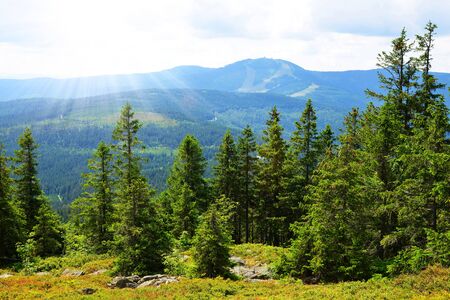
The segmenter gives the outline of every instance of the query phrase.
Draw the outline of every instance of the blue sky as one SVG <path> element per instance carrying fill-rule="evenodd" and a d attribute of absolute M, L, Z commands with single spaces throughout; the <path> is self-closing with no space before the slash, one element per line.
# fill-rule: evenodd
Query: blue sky
<path fill-rule="evenodd" d="M 230 0 L 226 1 L 195 0 L 0 0 L 0 77 L 19 78 L 41 76 L 66 77 L 158 71 L 180 65 L 222 66 L 241 59 L 264 57 L 279 58 L 289 60 L 305 68 L 315 70 L 375 69 L 377 52 L 388 49 L 390 40 L 405 26 L 412 37 L 421 32 L 428 19 L 439 25 L 434 56 L 434 71 L 450 72 L 450 1 L 444 0 L 337 1 L 327 0 Z"/>

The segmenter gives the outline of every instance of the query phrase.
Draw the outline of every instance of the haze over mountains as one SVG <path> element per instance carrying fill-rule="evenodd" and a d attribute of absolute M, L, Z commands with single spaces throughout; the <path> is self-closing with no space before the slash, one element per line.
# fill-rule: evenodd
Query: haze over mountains
<path fill-rule="evenodd" d="M 218 68 L 207 68 L 195 66 L 182 66 L 163 71 L 144 74 L 112 75 L 63 79 L 40 78 L 20 80 L 16 79 L 0 79 L 0 101 L 4 101 L 22 98 L 49 97 L 56 98 L 72 98 L 87 97 L 134 90 L 149 89 L 204 89 L 233 92 L 268 93 L 274 93 L 294 97 L 310 97 L 322 101 L 337 102 L 336 96 L 350 102 L 357 101 L 364 101 L 364 90 L 368 88 L 375 89 L 377 85 L 377 70 L 330 72 L 308 71 L 286 60 L 261 58 L 243 60 Z M 444 83 L 450 83 L 450 73 L 438 73 L 438 78 Z"/>

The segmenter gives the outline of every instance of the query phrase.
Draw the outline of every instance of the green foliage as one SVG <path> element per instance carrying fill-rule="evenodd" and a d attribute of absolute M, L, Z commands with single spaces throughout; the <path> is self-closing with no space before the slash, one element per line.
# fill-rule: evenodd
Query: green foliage
<path fill-rule="evenodd" d="M 198 215 L 206 210 L 208 193 L 205 179 L 203 178 L 206 166 L 206 162 L 203 156 L 201 147 L 197 139 L 190 135 L 187 135 L 180 144 L 168 180 L 168 184 L 167 195 L 165 195 L 166 206 L 166 214 L 175 225 L 173 229 L 176 237 L 180 237 L 182 232 L 187 232 L 192 237 L 196 228 Z"/>
<path fill-rule="evenodd" d="M 22 217 L 18 208 L 13 201 L 12 194 L 12 180 L 10 177 L 10 171 L 7 162 L 7 158 L 4 152 L 3 147 L 0 143 L 0 265 L 6 264 L 8 259 L 12 259 L 16 257 L 15 245 L 21 240 Z"/>
<path fill-rule="evenodd" d="M 286 156 L 286 143 L 282 136 L 283 129 L 280 123 L 280 114 L 275 106 L 269 113 L 269 118 L 266 123 L 267 127 L 263 132 L 263 143 L 259 146 L 258 151 L 260 158 L 258 161 L 258 169 L 257 184 L 258 196 L 260 200 L 258 215 L 259 220 L 258 229 L 260 237 L 260 241 L 274 245 L 278 245 L 284 242 L 286 237 L 286 233 L 281 225 L 283 224 L 284 220 L 282 212 L 277 209 L 280 204 L 280 199 L 283 189 L 282 185 L 283 171 L 283 167 Z"/>
<path fill-rule="evenodd" d="M 83 187 L 84 191 L 83 197 L 76 199 L 71 205 L 71 223 L 75 228 L 76 234 L 82 235 L 86 236 L 86 242 L 88 246 L 98 253 L 103 253 L 107 251 L 109 242 L 112 241 L 112 235 L 111 228 L 113 221 L 113 180 L 112 175 L 113 171 L 112 166 L 112 154 L 108 145 L 103 142 L 100 142 L 97 149 L 94 153 L 93 157 L 88 163 L 88 167 L 91 172 L 84 174 L 85 182 Z"/>
<path fill-rule="evenodd" d="M 116 162 L 117 177 L 116 192 L 116 217 L 117 221 L 113 226 L 116 250 L 118 257 L 115 263 L 115 272 L 123 274 L 135 273 L 140 274 L 156 272 L 162 270 L 163 257 L 169 249 L 169 238 L 164 225 L 157 211 L 155 202 L 151 199 L 154 193 L 141 173 L 140 158 L 135 152 L 137 147 L 141 144 L 136 134 L 141 125 L 134 117 L 134 113 L 130 105 L 126 104 L 123 109 L 115 130 L 112 137 L 117 141 L 115 148 L 118 152 Z"/>
<path fill-rule="evenodd" d="M 37 166 L 36 153 L 37 145 L 34 140 L 32 134 L 31 129 L 27 127 L 19 138 L 18 142 L 20 149 L 15 151 L 15 156 L 14 160 L 15 164 L 14 172 L 15 178 L 15 196 L 16 200 L 19 204 L 20 208 L 24 213 L 25 219 L 26 235 L 30 232 L 37 223 L 36 214 L 41 206 L 41 198 L 42 192 L 37 175 Z"/>
<path fill-rule="evenodd" d="M 255 220 L 254 216 L 257 212 L 256 197 L 256 177 L 257 173 L 256 143 L 252 129 L 247 125 L 243 130 L 237 144 L 237 183 L 239 192 L 240 206 L 243 211 L 241 217 L 244 222 L 245 242 L 247 243 L 255 238 L 253 232 L 249 231 L 251 227 L 255 226 Z"/>
<path fill-rule="evenodd" d="M 193 258 L 196 265 L 196 273 L 201 277 L 215 277 L 219 276 L 230 277 L 230 272 L 228 268 L 231 266 L 230 255 L 230 249 L 231 239 L 229 231 L 224 225 L 226 222 L 226 217 L 223 216 L 217 206 L 214 203 L 203 216 L 202 221 L 199 226 L 194 237 L 193 244 L 194 253 L 193 254 Z"/>
<path fill-rule="evenodd" d="M 38 211 L 36 217 L 37 224 L 33 228 L 33 229 L 29 235 L 35 242 L 35 255 L 42 257 L 44 257 L 61 254 L 64 246 L 63 233 L 63 228 L 59 217 L 51 208 L 46 198 L 41 197 L 40 201 L 42 202 L 41 206 Z"/>

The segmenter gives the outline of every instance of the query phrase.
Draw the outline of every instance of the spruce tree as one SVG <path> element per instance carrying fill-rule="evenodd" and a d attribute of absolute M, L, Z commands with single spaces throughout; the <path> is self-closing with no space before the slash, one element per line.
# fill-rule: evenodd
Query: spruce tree
<path fill-rule="evenodd" d="M 232 134 L 229 130 L 227 130 L 222 140 L 222 142 L 216 155 L 217 164 L 214 168 L 214 174 L 213 185 L 215 196 L 218 197 L 225 196 L 229 201 L 234 203 L 236 208 L 233 215 L 233 239 L 236 243 L 240 243 L 241 237 L 241 220 L 243 203 L 240 202 L 239 193 L 239 185 L 237 184 L 238 176 L 238 169 L 237 151 Z"/>
<path fill-rule="evenodd" d="M 116 142 L 115 147 L 117 157 L 116 162 L 116 174 L 117 178 L 115 198 L 117 223 L 115 223 L 115 240 L 119 254 L 116 264 L 116 271 L 123 274 L 136 273 L 140 274 L 161 271 L 163 266 L 162 262 L 163 256 L 168 250 L 169 242 L 164 225 L 156 209 L 155 204 L 151 199 L 154 193 L 141 173 L 141 158 L 136 152 L 141 149 L 141 143 L 137 136 L 138 131 L 142 125 L 135 117 L 131 105 L 127 103 L 122 109 L 119 120 L 113 133 L 113 138 Z"/>
<path fill-rule="evenodd" d="M 255 214 L 255 196 L 256 190 L 255 183 L 257 171 L 256 166 L 256 141 L 252 129 L 247 125 L 243 130 L 239 138 L 237 147 L 238 167 L 238 182 L 240 193 L 240 201 L 244 209 L 245 237 L 245 242 L 253 241 L 253 234 L 250 233 L 250 226 L 253 222 L 251 215 Z"/>
<path fill-rule="evenodd" d="M 380 86 L 385 92 L 385 94 L 378 93 L 373 91 L 367 90 L 367 95 L 383 101 L 392 110 L 391 114 L 396 114 L 396 117 L 402 125 L 402 133 L 409 134 L 411 129 L 411 122 L 414 116 L 416 104 L 415 90 L 417 86 L 417 66 L 415 58 L 411 56 L 413 49 L 414 51 L 413 42 L 409 41 L 405 28 L 403 29 L 399 37 L 393 40 L 391 44 L 391 50 L 388 52 L 383 51 L 378 56 L 378 61 L 377 66 L 384 70 L 378 74 Z"/>
<path fill-rule="evenodd" d="M 197 139 L 191 135 L 187 135 L 180 144 L 169 176 L 167 181 L 168 187 L 165 197 L 170 203 L 170 211 L 166 213 L 172 216 L 172 221 L 177 222 L 181 219 L 188 217 L 177 214 L 186 210 L 188 206 L 191 213 L 189 219 L 193 221 L 188 227 L 177 228 L 175 234 L 178 238 L 182 231 L 193 233 L 192 228 L 196 228 L 197 222 L 195 214 L 200 214 L 206 211 L 207 205 L 208 194 L 206 181 L 203 176 L 206 166 L 206 161 L 204 157 L 199 143 Z M 185 201 L 194 201 L 193 206 Z M 189 197 L 185 198 L 187 190 L 189 193 Z M 182 194 L 184 185 L 185 196 Z"/>
<path fill-rule="evenodd" d="M 330 125 L 328 123 L 325 128 L 318 134 L 316 145 L 317 153 L 317 157 L 318 161 L 322 160 L 326 157 L 327 153 L 333 153 L 336 145 L 335 144 L 335 139 L 333 131 Z"/>
<path fill-rule="evenodd" d="M 291 139 L 292 146 L 294 153 L 298 156 L 304 179 L 304 184 L 307 185 L 310 181 L 311 175 L 317 163 L 317 157 L 318 153 L 317 144 L 317 125 L 316 123 L 317 119 L 315 111 L 313 107 L 311 99 L 309 99 L 299 121 L 295 121 L 296 130 L 295 130 Z"/>
<path fill-rule="evenodd" d="M 113 200 L 114 196 L 113 191 L 113 156 L 110 148 L 105 142 L 100 142 L 92 157 L 88 162 L 89 173 L 84 174 L 83 195 L 72 203 L 71 208 L 71 222 L 76 228 L 79 233 L 86 236 L 91 247 L 97 252 L 102 253 L 108 251 L 108 242 L 112 240 L 113 235 L 111 231 L 111 227 L 113 222 Z"/>
<path fill-rule="evenodd" d="M 226 218 L 224 217 L 216 204 L 212 204 L 206 213 L 202 216 L 202 220 L 196 232 L 193 242 L 193 250 L 194 248 L 193 258 L 196 265 L 196 272 L 201 277 L 216 277 L 218 276 L 229 277 L 230 275 L 229 267 L 231 266 L 230 253 L 231 238 L 230 233 L 225 225 L 227 222 Z"/>
<path fill-rule="evenodd" d="M 0 265 L 1 265 L 8 260 L 15 258 L 16 254 L 16 245 L 21 239 L 21 217 L 15 204 L 13 201 L 12 192 L 12 180 L 10 177 L 10 170 L 8 166 L 8 161 L 2 144 L 0 144 Z"/>
<path fill-rule="evenodd" d="M 304 220 L 295 224 L 294 229 L 296 236 L 292 244 L 286 267 L 293 275 L 316 281 L 334 281 L 363 279 L 370 276 L 370 267 L 374 259 L 373 254 L 376 247 L 373 241 L 377 233 L 373 230 L 375 220 L 373 213 L 381 183 L 375 175 L 375 162 L 365 155 L 358 147 L 357 138 L 358 132 L 357 111 L 353 110 L 346 119 L 345 125 L 346 129 L 340 138 L 341 144 L 337 156 L 327 156 L 319 166 L 314 176 L 306 197 L 311 204 Z"/>
<path fill-rule="evenodd" d="M 283 129 L 280 123 L 280 115 L 275 106 L 270 112 L 268 121 L 266 123 L 267 127 L 263 132 L 263 142 L 258 149 L 258 153 L 260 157 L 258 164 L 258 175 L 257 179 L 258 191 L 258 195 L 260 200 L 259 209 L 259 232 L 261 241 L 273 245 L 280 245 L 286 239 L 283 227 L 285 219 L 283 215 L 283 211 L 279 211 L 280 203 L 280 199 L 283 189 L 282 183 L 283 175 L 283 169 L 286 156 L 286 144 L 282 136 Z"/>
<path fill-rule="evenodd" d="M 58 215 L 53 211 L 46 197 L 40 196 L 41 205 L 36 216 L 36 220 L 37 222 L 30 234 L 30 238 L 35 241 L 35 254 L 41 257 L 54 256 L 62 253 L 64 247 L 63 230 L 61 222 Z"/>
<path fill-rule="evenodd" d="M 16 200 L 24 214 L 25 221 L 26 235 L 30 232 L 37 223 L 36 217 L 42 204 L 42 192 L 37 175 L 37 170 L 36 149 L 38 147 L 33 138 L 32 133 L 30 128 L 26 128 L 23 133 L 19 138 L 18 142 L 20 149 L 15 151 L 15 156 L 14 160 L 15 164 L 14 172 L 15 178 L 15 194 Z"/>

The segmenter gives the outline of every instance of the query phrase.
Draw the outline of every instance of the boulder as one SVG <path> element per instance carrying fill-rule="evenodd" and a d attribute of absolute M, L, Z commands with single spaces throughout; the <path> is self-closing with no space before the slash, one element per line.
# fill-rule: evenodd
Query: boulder
<path fill-rule="evenodd" d="M 85 288 L 81 290 L 82 294 L 89 295 L 94 294 L 96 290 L 92 288 Z"/>
<path fill-rule="evenodd" d="M 95 271 L 90 274 L 93 275 L 98 275 L 103 274 L 109 271 L 106 269 L 101 269 L 96 271 Z"/>
<path fill-rule="evenodd" d="M 77 277 L 85 274 L 84 271 L 78 270 L 65 269 L 62 273 L 61 275 L 66 276 L 73 276 Z"/>
<path fill-rule="evenodd" d="M 8 278 L 13 276 L 14 275 L 7 273 L 2 274 L 0 275 L 0 279 Z"/>
<path fill-rule="evenodd" d="M 132 280 L 137 279 L 133 276 L 125 277 L 119 276 L 114 278 L 113 279 L 108 285 L 109 287 L 114 288 L 135 288 L 138 286 L 136 282 Z"/>
<path fill-rule="evenodd" d="M 253 267 L 245 266 L 236 266 L 231 269 L 231 272 L 245 279 L 259 279 L 264 280 L 271 279 L 273 274 L 271 272 L 266 264 L 262 264 L 264 265 L 251 266 Z"/>
<path fill-rule="evenodd" d="M 230 258 L 231 262 L 232 262 L 236 265 L 241 266 L 245 265 L 245 260 L 244 260 L 241 258 L 237 256 L 231 256 Z"/>
<path fill-rule="evenodd" d="M 34 274 L 37 276 L 43 276 L 50 275 L 50 273 L 45 271 L 43 272 L 38 272 Z"/>

